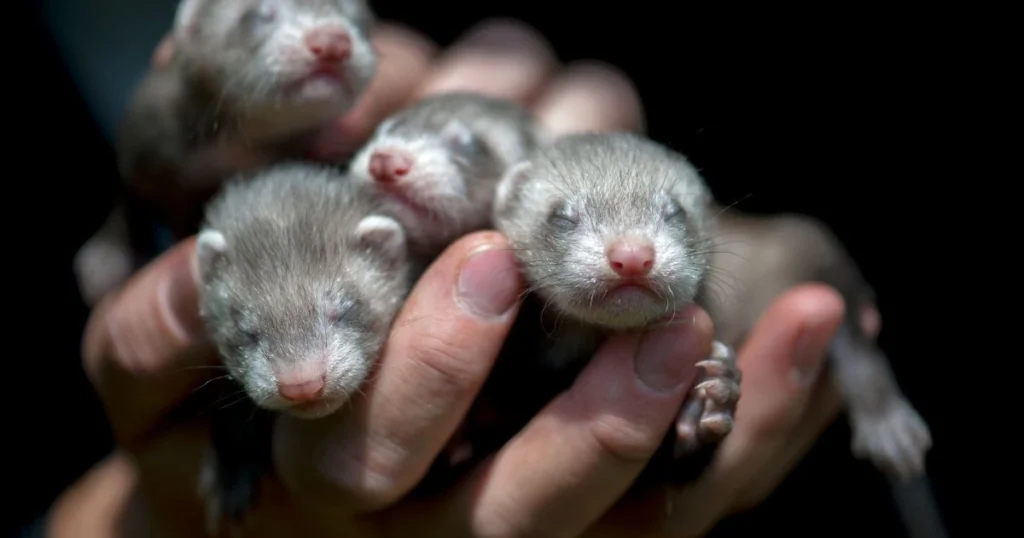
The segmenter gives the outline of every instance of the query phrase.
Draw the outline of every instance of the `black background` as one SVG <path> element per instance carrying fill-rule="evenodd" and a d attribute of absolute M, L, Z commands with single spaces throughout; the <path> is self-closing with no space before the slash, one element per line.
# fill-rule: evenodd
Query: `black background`
<path fill-rule="evenodd" d="M 933 485 L 953 537 L 975 528 L 963 505 L 972 496 L 958 429 L 963 406 L 959 361 L 968 349 L 962 329 L 952 330 L 951 288 L 965 279 L 964 252 L 947 247 L 950 234 L 973 233 L 960 223 L 973 220 L 973 204 L 963 199 L 964 181 L 942 163 L 958 150 L 947 143 L 951 111 L 964 104 L 941 70 L 951 53 L 945 36 L 925 34 L 920 17 L 889 12 L 741 11 L 711 14 L 692 5 L 658 2 L 594 3 L 517 1 L 468 3 L 376 1 L 379 15 L 411 24 L 445 46 L 471 25 L 490 15 L 525 19 L 548 37 L 563 61 L 595 57 L 622 68 L 636 83 L 645 104 L 649 136 L 687 154 L 701 169 L 720 199 L 750 211 L 795 211 L 817 216 L 834 227 L 879 293 L 884 322 L 881 340 L 906 393 L 931 425 L 936 445 L 929 457 Z M 15 375 L 8 381 L 15 404 L 11 465 L 19 489 L 10 506 L 18 524 L 40 513 L 65 486 L 111 448 L 102 412 L 80 369 L 79 338 L 88 312 L 79 299 L 69 266 L 75 250 L 97 227 L 110 206 L 115 178 L 112 151 L 80 97 L 43 28 L 33 17 L 31 37 L 19 40 L 27 63 L 16 86 L 26 93 L 7 114 L 21 127 L 19 143 L 39 165 L 13 169 L 9 177 L 34 187 L 47 202 L 11 207 L 18 236 L 34 246 L 10 295 L 16 299 L 15 329 L 8 338 Z M 847 424 L 840 419 L 768 502 L 722 529 L 795 535 L 899 535 L 900 529 L 883 481 L 868 465 L 851 459 Z M 964 215 L 963 221 L 950 222 L 951 210 Z M 37 345 L 31 356 L 17 350 Z M 822 521 L 837 526 L 824 532 Z"/>

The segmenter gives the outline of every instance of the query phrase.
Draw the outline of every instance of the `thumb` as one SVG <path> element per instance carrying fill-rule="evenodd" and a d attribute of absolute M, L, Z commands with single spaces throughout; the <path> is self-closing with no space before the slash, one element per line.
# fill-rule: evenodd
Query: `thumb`
<path fill-rule="evenodd" d="M 198 313 L 198 297 L 194 267 L 195 245 L 193 238 L 177 245 L 133 276 L 119 292 L 109 296 L 95 308 L 87 323 L 83 339 L 84 368 L 104 405 L 118 441 L 129 447 L 152 428 L 159 419 L 209 375 L 209 369 L 196 367 L 215 363 L 216 354 L 205 336 L 205 329 Z"/>

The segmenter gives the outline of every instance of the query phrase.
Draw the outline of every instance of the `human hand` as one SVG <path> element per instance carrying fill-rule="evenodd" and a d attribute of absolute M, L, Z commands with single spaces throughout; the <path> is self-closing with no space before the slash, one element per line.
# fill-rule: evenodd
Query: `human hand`
<path fill-rule="evenodd" d="M 628 429 L 605 431 L 613 440 L 596 447 L 587 423 L 567 425 L 564 414 L 570 404 L 554 405 L 471 482 L 477 489 L 461 489 L 434 505 L 393 503 L 408 489 L 450 432 L 487 371 L 515 308 L 496 321 L 467 320 L 446 294 L 466 253 L 482 243 L 501 250 L 502 238 L 479 233 L 450 248 L 415 290 L 392 338 L 406 346 L 390 344 L 376 384 L 360 407 L 319 432 L 285 420 L 279 432 L 298 426 L 291 449 L 305 455 L 291 460 L 286 446 L 280 450 L 283 479 L 266 489 L 269 501 L 253 514 L 257 534 L 278 535 L 300 522 L 339 534 L 385 536 L 430 528 L 442 535 L 578 534 L 618 498 L 658 437 L 655 416 L 637 417 L 637 424 L 611 423 Z M 195 484 L 206 432 L 202 420 L 171 420 L 185 398 L 207 379 L 216 359 L 209 345 L 191 336 L 200 333 L 193 294 L 167 291 L 174 281 L 194 286 L 187 266 L 194 244 L 187 240 L 135 277 L 128 287 L 95 310 L 85 341 L 87 369 L 106 403 L 123 451 L 72 489 L 53 513 L 54 528 L 73 531 L 73 536 L 196 534 L 201 518 Z M 786 383 L 796 332 L 806 326 L 805 339 L 818 342 L 841 311 L 829 289 L 797 289 L 774 303 L 738 356 L 745 377 L 737 424 L 712 470 L 694 486 L 671 492 L 673 514 L 665 518 L 665 499 L 624 500 L 590 530 L 600 536 L 637 536 L 642 528 L 658 536 L 698 535 L 728 513 L 757 503 L 774 488 L 836 413 L 831 391 Z M 627 80 L 605 68 L 576 66 L 551 79 L 555 65 L 549 49 L 528 31 L 492 26 L 432 61 L 435 51 L 422 37 L 405 29 L 385 26 L 374 38 L 379 50 L 387 50 L 375 88 L 338 126 L 354 140 L 369 134 L 376 122 L 406 102 L 429 92 L 458 88 L 474 89 L 528 103 L 551 130 L 641 129 L 639 104 Z M 628 413 L 630 409 L 669 409 L 673 398 L 610 402 L 588 397 L 632 377 L 612 372 L 632 362 L 620 352 L 627 342 L 613 342 L 564 400 L 593 404 L 598 412 Z M 314 466 L 302 443 L 321 454 L 345 455 L 337 446 L 387 438 L 383 474 L 378 461 L 326 462 L 328 468 Z M 415 319 L 445 320 L 449 335 L 432 331 L 425 341 Z M 630 436 L 625 462 L 600 452 Z M 438 355 L 410 350 L 409 342 L 438 344 Z M 694 341 L 705 341 L 706 331 L 698 323 Z M 692 364 L 692 357 L 679 357 L 680 364 Z M 356 511 L 339 513 L 341 506 L 352 506 Z M 498 272 L 507 259 L 488 268 Z M 407 408 L 424 415 L 410 418 Z M 477 335 L 466 343 L 463 334 Z"/>
<path fill-rule="evenodd" d="M 251 535 L 341 535 L 404 536 L 429 530 L 439 535 L 578 534 L 621 496 L 667 429 L 694 374 L 693 363 L 707 354 L 711 328 L 706 315 L 694 310 L 695 323 L 657 331 L 656 338 L 623 334 L 607 344 L 573 390 L 557 400 L 483 469 L 444 498 L 425 504 L 402 500 L 453 431 L 486 376 L 516 312 L 515 300 L 521 291 L 512 256 L 500 235 L 480 232 L 455 243 L 422 277 L 398 319 L 374 380 L 346 411 L 321 421 L 281 420 L 276 433 L 276 462 L 280 473 L 264 490 L 266 501 L 253 511 Z M 184 241 L 135 275 L 125 287 L 98 305 L 88 324 L 83 346 L 86 370 L 103 400 L 121 451 L 67 494 L 53 513 L 54 535 L 197 535 L 203 522 L 196 485 L 208 427 L 202 416 L 188 411 L 188 400 L 219 369 L 198 317 L 193 271 L 194 239 Z M 419 67 L 423 80 L 400 79 L 416 69 L 382 69 L 379 76 L 395 76 L 393 86 L 411 86 L 396 103 L 432 92 L 461 87 L 509 97 L 531 106 L 550 130 L 639 129 L 641 114 L 635 92 L 622 76 L 598 65 L 578 65 L 558 73 L 550 51 L 532 32 L 505 23 L 482 28 L 440 58 L 432 68 Z M 384 58 L 429 62 L 430 51 L 420 48 Z M 395 28 L 394 49 L 425 41 L 409 32 Z M 656 379 L 668 387 L 649 388 L 632 375 L 636 353 L 640 379 Z M 455 298 L 456 288 L 475 292 Z M 371 106 L 365 117 L 381 115 Z M 125 495 L 109 501 L 111 492 Z M 609 387 L 619 396 L 608 399 Z"/>
<path fill-rule="evenodd" d="M 838 414 L 840 399 L 827 376 L 820 376 L 828 344 L 842 320 L 844 306 L 840 295 L 833 288 L 820 284 L 806 284 L 795 287 L 778 297 L 763 314 L 737 353 L 737 363 L 742 373 L 741 392 L 733 430 L 723 442 L 710 468 L 695 483 L 648 492 L 623 501 L 585 536 L 592 537 L 691 537 L 704 535 L 726 516 L 751 508 L 764 500 L 789 473 Z M 878 313 L 871 309 L 860 320 L 870 333 L 878 334 Z"/>

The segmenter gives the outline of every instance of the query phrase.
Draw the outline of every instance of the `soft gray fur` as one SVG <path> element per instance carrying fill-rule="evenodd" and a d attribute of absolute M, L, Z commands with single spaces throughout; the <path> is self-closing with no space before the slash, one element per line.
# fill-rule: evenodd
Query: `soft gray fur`
<path fill-rule="evenodd" d="M 854 454 L 869 460 L 895 478 L 906 481 L 924 475 L 924 458 L 931 445 L 929 428 L 901 391 L 884 354 L 866 333 L 860 322 L 864 310 L 875 306 L 874 293 L 843 246 L 825 225 L 813 218 L 790 214 L 759 216 L 718 209 L 715 255 L 712 262 L 716 278 L 705 298 L 704 305 L 716 321 L 717 334 L 727 342 L 740 343 L 761 315 L 778 296 L 798 284 L 817 281 L 832 285 L 843 295 L 846 311 L 845 318 L 830 346 L 830 369 L 832 379 L 845 401 L 852 428 Z"/>
<path fill-rule="evenodd" d="M 350 174 L 357 183 L 388 195 L 398 192 L 400 197 L 386 196 L 389 211 L 406 226 L 414 249 L 429 256 L 436 254 L 458 237 L 490 226 L 491 208 L 496 185 L 508 167 L 524 158 L 539 144 L 547 140 L 547 135 L 527 110 L 512 101 L 468 92 L 449 92 L 428 97 L 398 112 L 381 123 L 367 144 L 356 154 L 350 165 Z M 370 157 L 376 150 L 406 151 L 416 158 L 411 171 L 395 185 L 385 188 L 375 183 L 369 172 Z M 414 209 L 402 198 L 411 200 L 423 210 Z"/>
<path fill-rule="evenodd" d="M 375 74 L 377 60 L 369 39 L 374 17 L 365 0 L 181 0 L 171 33 L 175 52 L 169 65 L 151 68 L 134 91 L 117 136 L 118 166 L 128 192 L 120 204 L 142 206 L 114 211 L 130 215 L 147 214 L 168 227 L 176 240 L 196 232 L 203 204 L 227 177 L 305 154 L 318 133 L 354 104 Z M 93 304 L 126 279 L 134 268 L 121 260 L 138 260 L 140 251 L 152 250 L 128 234 L 151 224 L 132 221 L 124 226 L 105 226 L 84 245 L 74 264 L 86 303 Z M 317 63 L 302 39 L 311 29 L 327 27 L 344 29 L 350 37 L 351 54 L 338 65 L 341 80 L 320 77 L 296 84 L 313 73 Z M 111 249 L 121 250 L 114 257 L 108 255 Z"/>
<path fill-rule="evenodd" d="M 711 201 L 709 189 L 683 157 L 634 135 L 622 133 L 573 135 L 561 138 L 536 153 L 531 159 L 515 166 L 499 187 L 494 210 L 496 226 L 506 234 L 518 255 L 527 279 L 533 284 L 538 295 L 562 312 L 580 321 L 613 329 L 643 327 L 694 301 L 705 279 L 711 261 L 704 240 L 710 232 L 707 205 Z M 606 286 L 614 284 L 617 278 L 606 262 L 606 241 L 619 236 L 641 235 L 652 239 L 657 254 L 650 281 L 660 300 L 634 297 L 629 300 L 602 301 Z"/>
<path fill-rule="evenodd" d="M 183 0 L 178 9 L 172 33 L 176 51 L 170 66 L 152 69 L 131 100 L 122 131 L 119 150 L 122 173 L 129 178 L 149 175 L 151 167 L 172 166 L 183 183 L 200 185 L 223 180 L 223 175 L 264 164 L 270 156 L 259 155 L 270 148 L 258 147 L 323 126 L 352 106 L 376 71 L 376 57 L 369 40 L 373 16 L 365 0 Z M 307 32 L 320 27 L 340 27 L 350 35 L 352 54 L 338 65 L 345 81 L 339 85 L 316 81 L 297 88 L 293 85 L 308 75 L 316 65 L 303 40 Z"/>
<path fill-rule="evenodd" d="M 412 284 L 404 231 L 395 220 L 379 213 L 374 200 L 333 169 L 313 164 L 287 163 L 274 166 L 249 181 L 234 181 L 210 204 L 197 247 L 202 285 L 201 313 L 231 375 L 240 382 L 257 405 L 271 410 L 294 411 L 277 395 L 274 369 L 305 367 L 303 361 L 326 359 L 327 378 L 321 406 L 304 409 L 301 416 L 314 418 L 335 411 L 358 389 L 372 368 L 395 316 Z"/>
<path fill-rule="evenodd" d="M 798 215 L 759 217 L 726 210 L 715 203 L 695 168 L 683 157 L 647 139 L 632 134 L 589 134 L 564 137 L 523 164 L 515 165 L 499 185 L 495 206 L 496 222 L 516 250 L 528 282 L 554 313 L 569 319 L 558 332 L 559 342 L 575 342 L 572 346 L 555 347 L 552 361 L 590 356 L 598 335 L 595 324 L 615 329 L 643 325 L 692 301 L 705 306 L 714 321 L 717 340 L 732 348 L 739 346 L 770 303 L 785 291 L 802 282 L 820 281 L 835 287 L 845 299 L 846 316 L 830 347 L 829 371 L 844 400 L 851 421 L 854 454 L 871 461 L 895 481 L 904 482 L 925 477 L 924 458 L 932 442 L 926 424 L 902 394 L 885 357 L 860 322 L 863 310 L 874 306 L 874 294 L 839 241 L 819 221 Z M 631 230 L 646 234 L 658 245 L 653 273 L 661 300 L 631 303 L 602 302 L 603 282 L 611 276 L 602 248 L 611 233 Z M 666 191 L 683 211 L 670 219 Z M 681 425 L 696 413 L 689 401 L 680 417 Z"/>
<path fill-rule="evenodd" d="M 641 328 L 660 321 L 674 319 L 674 313 L 698 300 L 708 275 L 711 261 L 708 240 L 712 231 L 711 194 L 706 184 L 684 157 L 642 137 L 627 133 L 595 133 L 564 136 L 539 149 L 527 160 L 513 166 L 499 184 L 494 205 L 494 218 L 497 228 L 505 234 L 516 253 L 530 290 L 544 303 L 543 311 L 552 326 L 545 359 L 555 368 L 579 368 L 582 361 L 589 360 L 608 331 Z M 739 376 L 731 347 L 716 341 L 708 359 L 700 363 L 706 377 L 697 381 L 677 420 L 677 457 L 717 444 L 731 431 L 735 406 L 739 397 Z M 609 243 L 624 238 L 646 239 L 654 246 L 655 258 L 646 280 L 650 293 L 635 291 L 625 293 L 614 291 L 620 280 L 610 266 L 606 253 Z"/>

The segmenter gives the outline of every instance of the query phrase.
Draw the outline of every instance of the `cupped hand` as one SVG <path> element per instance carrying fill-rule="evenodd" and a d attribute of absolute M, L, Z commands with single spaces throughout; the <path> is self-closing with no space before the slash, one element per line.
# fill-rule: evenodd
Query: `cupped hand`
<path fill-rule="evenodd" d="M 736 426 L 707 477 L 687 489 L 669 491 L 671 512 L 664 498 L 619 501 L 667 430 L 694 374 L 693 363 L 707 355 L 712 329 L 706 314 L 696 308 L 687 314 L 695 321 L 649 334 L 626 333 L 609 340 L 571 390 L 552 402 L 517 438 L 446 496 L 428 502 L 405 499 L 452 433 L 486 377 L 516 313 L 520 282 L 502 236 L 486 232 L 467 236 L 449 248 L 422 277 L 397 320 L 373 381 L 341 412 L 322 421 L 281 420 L 276 430 L 275 453 L 278 474 L 264 487 L 264 500 L 253 512 L 246 531 L 249 536 L 577 536 L 587 531 L 610 536 L 636 536 L 643 530 L 666 536 L 698 535 L 728 513 L 759 502 L 777 484 L 835 413 L 831 392 L 791 373 L 796 362 L 815 372 L 842 311 L 837 295 L 823 287 L 805 287 L 780 298 L 768 311 L 738 356 L 745 377 Z M 120 449 L 67 492 L 54 508 L 50 526 L 52 536 L 197 536 L 202 532 L 203 514 L 197 491 L 200 462 L 207 445 L 207 422 L 188 404 L 208 380 L 222 373 L 198 316 L 193 268 L 194 240 L 189 238 L 150 264 L 94 309 L 82 344 L 86 370 L 104 403 Z M 373 37 L 381 58 L 380 70 L 366 96 L 326 139 L 344 151 L 363 142 L 380 120 L 403 105 L 428 93 L 468 88 L 527 104 L 551 131 L 643 130 L 641 106 L 631 83 L 613 69 L 593 62 L 560 67 L 546 43 L 533 31 L 515 23 L 500 21 L 482 24 L 441 55 L 423 36 L 405 28 L 385 25 Z M 174 53 L 165 43 L 154 57 L 156 63 Z"/>
<path fill-rule="evenodd" d="M 844 305 L 841 297 L 833 288 L 820 284 L 806 284 L 795 287 L 778 297 L 764 313 L 738 351 L 737 362 L 742 373 L 741 392 L 733 430 L 721 445 L 713 463 L 703 476 L 692 484 L 648 492 L 626 499 L 604 517 L 586 536 L 601 537 L 678 538 L 702 536 L 725 517 L 756 506 L 768 496 L 807 452 L 821 433 L 837 416 L 839 408 L 838 396 L 827 376 L 820 375 L 828 344 L 842 320 Z"/>
<path fill-rule="evenodd" d="M 515 440 L 467 480 L 441 498 L 418 502 L 404 499 L 454 431 L 486 377 L 517 312 L 522 287 L 511 252 L 501 234 L 483 231 L 456 242 L 424 273 L 399 316 L 372 381 L 343 411 L 319 422 L 281 418 L 275 430 L 275 461 L 278 472 L 265 486 L 263 502 L 253 510 L 245 531 L 250 536 L 481 536 L 537 534 L 577 535 L 625 492 L 669 426 L 695 373 L 693 364 L 708 353 L 711 328 L 706 315 L 696 309 L 690 315 L 696 322 L 647 334 L 622 334 L 602 349 L 575 388 L 556 400 Z M 86 371 L 102 399 L 120 450 L 66 494 L 52 516 L 55 535 L 196 536 L 203 531 L 203 514 L 196 487 L 209 427 L 202 412 L 189 407 L 208 379 L 223 374 L 197 313 L 194 239 L 185 240 L 156 260 L 96 306 L 86 330 L 83 346 Z M 437 59 L 427 40 L 403 28 L 385 27 L 374 37 L 383 62 L 368 96 L 336 126 L 342 137 L 357 141 L 388 113 L 425 94 L 454 89 L 471 89 L 514 99 L 530 107 L 552 131 L 640 128 L 641 108 L 631 84 L 613 69 L 592 62 L 560 68 L 546 44 L 531 30 L 506 21 L 481 25 Z M 174 51 L 162 46 L 154 61 Z"/>

